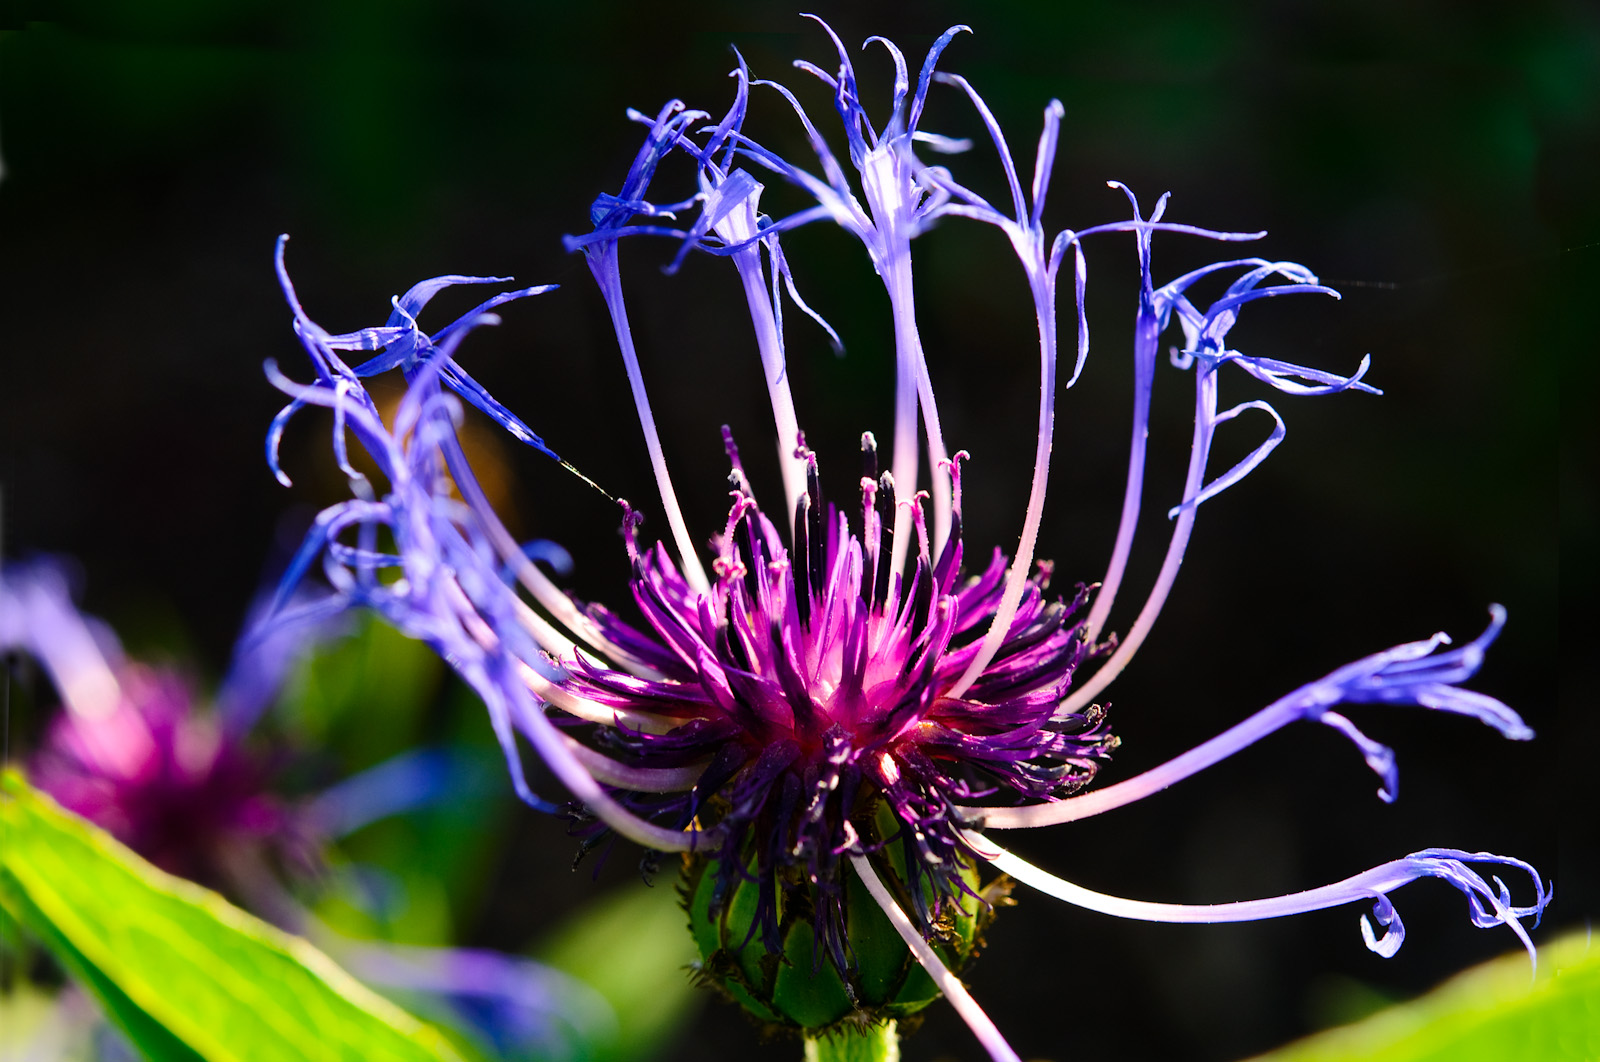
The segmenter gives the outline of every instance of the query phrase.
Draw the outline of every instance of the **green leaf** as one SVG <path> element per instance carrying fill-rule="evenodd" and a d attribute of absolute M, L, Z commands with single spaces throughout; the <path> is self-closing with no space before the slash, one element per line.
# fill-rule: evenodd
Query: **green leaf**
<path fill-rule="evenodd" d="M 0 906 L 38 938 L 77 981 L 98 998 L 109 1016 L 147 1057 L 159 1060 L 235 1060 L 299 1062 L 388 1060 L 426 1062 L 460 1058 L 443 1036 L 362 986 L 314 947 L 227 904 L 220 896 L 157 870 L 102 831 L 63 811 L 14 772 L 0 774 Z"/>
<path fill-rule="evenodd" d="M 1390 1007 L 1354 1024 L 1323 1032 L 1259 1058 L 1254 1062 L 1342 1062 L 1352 1059 L 1374 1062 L 1572 1062 L 1600 1058 L 1600 949 L 1593 949 L 1582 932 L 1540 947 L 1538 977 L 1531 978 L 1527 955 L 1520 951 L 1469 970 L 1415 1001 Z"/>

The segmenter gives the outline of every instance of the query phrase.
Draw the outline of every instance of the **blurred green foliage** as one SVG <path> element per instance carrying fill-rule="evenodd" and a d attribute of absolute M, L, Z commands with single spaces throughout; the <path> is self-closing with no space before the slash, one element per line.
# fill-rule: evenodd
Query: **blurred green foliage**
<path fill-rule="evenodd" d="M 612 1037 L 597 1037 L 577 1062 L 645 1062 L 668 1051 L 694 1011 L 708 997 L 692 985 L 687 972 L 697 957 L 677 892 L 669 880 L 650 888 L 628 887 L 600 899 L 575 913 L 559 930 L 535 949 L 536 957 L 592 986 L 613 1006 L 618 1020 Z"/>
<path fill-rule="evenodd" d="M 345 776 L 426 744 L 448 754 L 451 765 L 449 798 L 362 827 L 329 852 L 332 887 L 322 892 L 315 912 L 332 928 L 349 936 L 434 947 L 456 942 L 477 908 L 513 804 L 501 753 L 485 721 L 481 703 L 460 682 L 446 682 L 446 668 L 433 652 L 367 613 L 353 615 L 351 633 L 320 648 L 288 680 L 273 721 L 315 760 L 329 761 Z"/>
<path fill-rule="evenodd" d="M 159 1062 L 200 1059 L 277 1061 L 390 1059 L 430 1062 L 461 1057 L 443 1036 L 363 987 L 309 943 L 286 934 L 223 901 L 221 897 L 159 871 L 105 833 L 66 813 L 10 770 L 0 779 L 0 901 L 92 995 L 140 1053 Z"/>
<path fill-rule="evenodd" d="M 449 677 L 432 651 L 368 614 L 358 614 L 348 635 L 323 646 L 290 677 L 274 723 L 346 769 L 359 769 L 428 742 L 447 749 L 456 764 L 449 798 L 360 828 L 329 853 L 331 886 L 319 892 L 314 912 L 330 929 L 350 937 L 410 945 L 447 946 L 460 943 L 479 919 L 496 860 L 512 841 L 509 827 L 519 808 L 481 702 L 465 685 Z M 582 905 L 530 950 L 534 957 L 592 987 L 612 1009 L 615 1021 L 581 1028 L 562 1045 L 570 1062 L 642 1062 L 671 1049 L 679 1032 L 704 998 L 689 981 L 688 968 L 695 955 L 669 873 L 653 889 L 631 882 Z"/>
<path fill-rule="evenodd" d="M 1600 1057 L 1600 948 L 1593 947 L 1587 932 L 1569 934 L 1539 948 L 1539 973 L 1531 978 L 1528 957 L 1520 951 L 1466 971 L 1418 1000 L 1387 1008 L 1359 1022 L 1327 1031 L 1261 1057 L 1254 1062 L 1569 1062 L 1587 1062 Z"/>
<path fill-rule="evenodd" d="M 354 770 L 370 766 L 413 746 L 423 734 L 427 712 L 435 700 L 446 669 L 441 660 L 427 648 L 367 613 L 355 615 L 350 635 L 320 647 L 290 678 L 279 700 L 278 723 L 302 741 L 336 755 L 344 768 Z"/>

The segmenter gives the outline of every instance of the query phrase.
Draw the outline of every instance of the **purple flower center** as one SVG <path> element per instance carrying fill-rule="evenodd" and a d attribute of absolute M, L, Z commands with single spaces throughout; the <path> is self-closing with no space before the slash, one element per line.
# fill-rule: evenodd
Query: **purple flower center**
<path fill-rule="evenodd" d="M 875 443 L 866 435 L 858 524 L 823 499 L 815 455 L 800 443 L 808 484 L 795 509 L 791 547 L 756 503 L 729 437 L 734 502 L 716 550 L 710 590 L 696 593 L 659 544 L 637 548 L 638 515 L 629 510 L 623 527 L 633 565 L 632 591 L 653 638 L 592 607 L 607 636 L 654 673 L 649 679 L 614 671 L 574 654 L 567 692 L 661 727 L 607 729 L 609 741 L 631 766 L 657 769 L 706 764 L 693 790 L 668 797 L 632 793 L 623 800 L 648 817 L 675 812 L 681 828 L 694 819 L 724 828 L 718 867 L 726 889 L 748 866 L 757 876 L 838 898 L 840 857 L 871 835 L 876 806 L 886 801 L 900 829 L 881 843 L 902 843 L 914 879 L 926 873 L 940 896 L 961 891 L 962 818 L 954 804 L 1006 790 L 1020 798 L 1055 799 L 1084 786 L 1116 744 L 1097 706 L 1075 714 L 1059 711 L 1075 667 L 1090 653 L 1077 614 L 1087 590 L 1070 603 L 1045 598 L 1051 568 L 1040 563 L 993 659 L 964 693 L 953 694 L 999 607 L 1007 560 L 997 549 L 981 574 L 962 580 L 959 455 L 952 462 L 954 530 L 937 557 L 930 552 L 920 493 L 910 504 L 918 548 L 908 577 L 891 570 L 894 485 L 891 476 L 876 477 Z M 771 947 L 778 938 L 774 894 L 766 890 L 761 918 Z"/>

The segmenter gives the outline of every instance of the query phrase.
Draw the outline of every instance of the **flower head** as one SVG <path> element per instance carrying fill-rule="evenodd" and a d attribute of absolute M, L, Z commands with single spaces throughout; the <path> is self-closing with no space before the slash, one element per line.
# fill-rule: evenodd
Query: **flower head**
<path fill-rule="evenodd" d="M 638 812 L 718 827 L 716 897 L 728 896 L 744 874 L 817 887 L 817 929 L 841 971 L 847 966 L 839 866 L 842 856 L 864 845 L 862 824 L 881 801 L 905 828 L 896 840 L 905 850 L 909 892 L 925 922 L 933 918 L 921 885 L 928 878 L 934 897 L 957 902 L 964 890 L 960 803 L 1005 791 L 1019 798 L 1052 799 L 1081 789 L 1115 744 L 1097 707 L 1080 714 L 1057 711 L 1075 669 L 1088 653 L 1078 621 L 1085 589 L 1070 604 L 1048 598 L 1049 566 L 1037 570 L 995 658 L 962 695 L 951 693 L 980 646 L 973 634 L 993 618 L 1003 590 L 1004 559 L 998 551 L 975 578 L 963 579 L 958 454 L 954 466 L 956 531 L 937 557 L 930 553 L 920 494 L 912 503 L 917 550 L 909 579 L 889 570 L 890 480 L 874 477 L 875 442 L 862 439 L 867 463 L 855 519 L 823 500 L 815 454 L 801 448 L 809 473 L 789 540 L 758 507 L 733 448 L 733 504 L 712 565 L 716 580 L 708 594 L 695 594 L 659 545 L 639 551 L 632 511 L 623 525 L 633 566 L 632 593 L 651 630 L 646 636 L 606 614 L 601 622 L 614 641 L 629 644 L 658 677 L 647 679 L 620 673 L 575 655 L 566 680 L 539 690 L 550 702 L 586 719 L 622 713 L 638 727 L 620 727 L 607 741 L 635 767 L 696 768 L 695 785 L 682 794 L 630 798 Z M 754 917 L 770 950 L 781 950 L 776 892 L 761 895 Z"/>
<path fill-rule="evenodd" d="M 328 628 L 303 621 L 328 610 L 302 609 L 299 622 L 247 629 L 213 706 L 205 705 L 189 681 L 175 671 L 125 659 L 112 631 L 74 607 L 62 569 L 49 561 L 0 569 L 0 651 L 23 650 L 41 663 L 64 702 L 29 766 L 32 783 L 67 809 L 100 827 L 166 871 L 236 894 L 265 917 L 315 938 L 366 981 L 404 995 L 407 1003 L 485 1039 L 499 1051 L 534 1051 L 540 1057 L 567 1057 L 576 1041 L 613 1019 L 605 1002 L 582 983 L 539 963 L 482 950 L 412 947 L 352 941 L 328 930 L 294 898 L 285 881 L 305 883 L 321 875 L 327 844 L 379 819 L 456 796 L 472 764 L 441 749 L 412 749 L 310 796 L 290 797 L 282 790 L 287 756 L 248 739 L 262 710 L 275 700 L 291 667 Z"/>
<path fill-rule="evenodd" d="M 37 563 L 0 572 L 0 615 L 7 616 L 0 647 L 25 649 L 42 663 L 65 702 L 30 765 L 35 783 L 69 810 L 87 818 L 168 871 L 217 886 L 229 880 L 229 865 L 243 849 L 269 854 L 290 867 L 305 870 L 314 864 L 320 840 L 308 819 L 274 791 L 278 764 L 246 742 L 223 714 L 203 711 L 192 685 L 179 673 L 126 660 L 108 630 L 92 626 L 72 605 L 63 573 L 51 564 Z M 237 679 L 229 695 L 239 704 L 252 698 Z"/>
<path fill-rule="evenodd" d="M 986 831 L 1064 822 L 1112 809 L 1164 788 L 1299 719 L 1322 722 L 1351 737 L 1394 798 L 1394 757 L 1332 708 L 1341 703 L 1411 705 L 1473 716 L 1519 741 L 1532 735 L 1507 705 L 1464 689 L 1505 616 L 1464 649 L 1438 654 L 1439 639 L 1389 649 L 1308 684 L 1170 763 L 1109 787 L 1084 790 L 1116 745 L 1097 697 L 1139 652 L 1180 570 L 1200 506 L 1243 481 L 1286 438 L 1283 417 L 1265 400 L 1220 407 L 1220 366 L 1230 363 L 1286 395 L 1378 392 L 1366 382 L 1367 358 L 1348 376 L 1236 350 L 1230 335 L 1246 305 L 1279 295 L 1336 294 L 1301 264 L 1232 257 L 1159 284 L 1153 258 L 1157 233 L 1236 243 L 1261 237 L 1165 221 L 1166 195 L 1148 217 L 1123 185 L 1133 216 L 1047 237 L 1042 215 L 1064 110 L 1048 105 L 1027 194 L 995 117 L 967 81 L 934 69 L 957 26 L 930 50 L 913 92 L 902 53 L 882 38 L 897 73 L 889 120 L 878 130 L 865 118 L 851 62 L 837 36 L 838 73 L 799 63 L 831 90 L 861 194 L 794 94 L 737 66 L 735 103 L 716 126 L 674 101 L 650 121 L 646 140 L 620 194 L 596 200 L 592 233 L 567 239 L 585 253 L 611 314 L 673 543 L 640 544 L 638 511 L 623 502 L 623 528 L 641 626 L 562 594 L 507 534 L 466 467 L 438 381 L 454 370 L 454 345 L 418 373 L 392 429 L 381 424 L 357 381 L 278 386 L 349 418 L 392 482 L 382 499 L 358 499 L 327 511 L 302 557 L 321 553 L 344 603 L 370 605 L 439 649 L 486 699 L 522 792 L 513 729 L 529 739 L 573 797 L 587 839 L 611 829 L 656 850 L 690 852 L 697 935 L 711 976 L 756 1015 L 806 1029 L 899 1015 L 878 957 L 883 935 L 897 936 L 996 1058 L 1016 1057 L 946 965 L 971 956 L 975 907 L 988 900 L 971 867 L 983 862 L 1071 903 L 1131 917 L 1183 921 L 1259 918 L 1370 900 L 1383 935 L 1361 920 L 1368 947 L 1391 955 L 1403 932 L 1387 893 L 1421 876 L 1444 879 L 1468 896 L 1475 925 L 1508 925 L 1528 942 L 1522 919 L 1537 920 L 1551 894 L 1528 864 L 1498 856 L 1433 848 L 1292 896 L 1198 909 L 1093 894 L 997 848 Z M 975 220 L 1001 228 L 1020 262 L 1038 324 L 1040 385 L 1033 479 L 1015 552 L 963 565 L 960 452 L 948 457 L 918 327 L 910 244 L 937 216 Z M 784 507 L 760 506 L 726 428 L 731 507 L 705 554 L 699 549 L 675 497 L 626 311 L 617 246 L 633 235 L 658 235 L 732 260 L 742 281 L 772 405 Z M 1066 600 L 1050 591 L 1050 565 L 1036 559 L 1058 399 L 1056 281 L 1070 251 L 1077 309 L 1075 382 L 1089 350 L 1086 245 L 1131 236 L 1141 282 L 1132 355 L 1135 397 L 1121 522 L 1104 575 Z M 832 219 L 861 241 L 884 283 L 895 339 L 897 373 L 892 448 L 882 476 L 874 436 L 863 435 L 860 484 L 830 502 L 788 389 L 781 291 L 802 307 L 780 242 L 794 228 Z M 1169 360 L 1195 377 L 1194 426 L 1186 476 L 1160 571 L 1121 637 L 1107 635 L 1141 512 L 1159 340 L 1176 323 L 1184 338 Z M 965 146 L 919 128 L 932 84 L 957 87 L 984 120 L 1012 196 L 1009 215 L 916 152 Z M 781 159 L 743 129 L 750 88 L 772 87 L 792 103 L 823 176 Z M 1227 472 L 1208 471 L 1217 431 L 1252 410 L 1272 419 L 1268 436 Z M 741 164 L 771 172 L 814 196 L 816 205 L 776 221 L 759 213 L 760 184 Z M 693 161 L 698 190 L 670 207 L 652 206 L 647 189 L 673 151 Z M 1521 906 L 1470 867 L 1474 863 L 1516 868 L 1533 878 L 1534 901 Z M 831 1003 L 784 1004 L 784 985 L 831 976 L 842 982 Z M 1233 282 L 1203 310 L 1194 291 L 1230 273 Z M 441 455 L 462 495 L 458 504 L 439 470 Z M 343 541 L 371 543 L 387 529 L 393 552 Z M 869 926 L 860 904 L 883 913 Z"/>

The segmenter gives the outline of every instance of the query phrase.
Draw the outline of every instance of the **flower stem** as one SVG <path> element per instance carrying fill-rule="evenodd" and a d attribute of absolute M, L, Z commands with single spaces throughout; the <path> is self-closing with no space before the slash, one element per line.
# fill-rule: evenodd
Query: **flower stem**
<path fill-rule="evenodd" d="M 891 1020 L 881 1024 L 843 1026 L 818 1037 L 806 1037 L 804 1044 L 804 1062 L 899 1062 L 900 1056 L 897 1022 Z"/>

